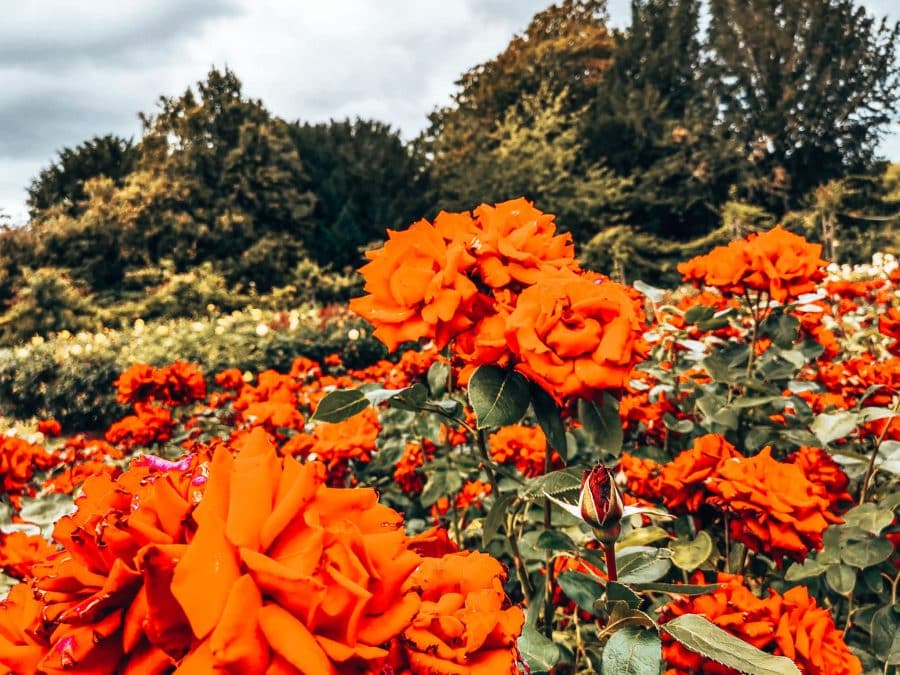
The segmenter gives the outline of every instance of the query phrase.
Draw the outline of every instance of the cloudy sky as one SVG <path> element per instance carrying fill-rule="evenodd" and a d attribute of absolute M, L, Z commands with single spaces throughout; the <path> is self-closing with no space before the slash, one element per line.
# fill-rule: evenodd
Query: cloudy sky
<path fill-rule="evenodd" d="M 247 94 L 262 99 L 271 111 L 285 118 L 314 121 L 360 116 L 386 120 L 411 138 L 425 125 L 427 112 L 448 101 L 455 81 L 462 71 L 499 53 L 514 33 L 524 29 L 532 15 L 551 0 L 92 0 L 26 0 L 5 6 L 0 34 L 0 208 L 19 222 L 24 216 L 25 185 L 61 148 L 110 131 L 126 137 L 139 135 L 138 111 L 153 112 L 159 95 L 178 95 L 190 84 L 203 78 L 211 65 L 231 67 L 243 81 Z M 629 0 L 609 0 L 611 23 L 622 28 L 629 22 Z M 865 0 L 870 11 L 900 18 L 897 0 Z M 893 134 L 881 148 L 886 156 L 900 161 L 900 126 L 895 125 Z"/>

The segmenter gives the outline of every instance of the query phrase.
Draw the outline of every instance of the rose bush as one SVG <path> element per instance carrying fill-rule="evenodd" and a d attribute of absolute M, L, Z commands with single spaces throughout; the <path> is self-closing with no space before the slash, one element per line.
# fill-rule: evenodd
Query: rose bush
<path fill-rule="evenodd" d="M 894 321 L 900 302 L 897 262 L 885 257 L 869 268 L 826 267 L 818 247 L 780 228 L 750 236 L 684 264 L 685 287 L 632 289 L 580 268 L 567 235 L 557 233 L 553 218 L 522 199 L 423 221 L 391 237 L 363 269 L 367 293 L 353 302 L 395 354 L 364 367 L 341 353 L 297 357 L 276 369 L 204 368 L 186 363 L 128 364 L 109 393 L 129 406 L 112 425 L 79 435 L 49 419 L 17 422 L 0 437 L 0 474 L 7 494 L 0 534 L 0 565 L 12 590 L 0 609 L 0 664 L 12 672 L 123 672 L 556 673 L 855 673 L 888 671 L 900 663 L 898 476 L 900 380 Z"/>

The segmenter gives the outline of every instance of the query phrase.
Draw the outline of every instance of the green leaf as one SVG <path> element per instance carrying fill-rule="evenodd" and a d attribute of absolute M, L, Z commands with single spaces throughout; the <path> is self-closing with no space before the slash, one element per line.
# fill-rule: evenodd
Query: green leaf
<path fill-rule="evenodd" d="M 537 477 L 529 481 L 523 497 L 543 497 L 544 493 L 554 496 L 567 497 L 574 496 L 574 501 L 577 501 L 583 478 L 583 469 L 568 468 L 551 472 L 542 476 Z"/>
<path fill-rule="evenodd" d="M 435 503 L 439 498 L 444 497 L 452 498 L 462 487 L 462 478 L 456 470 L 439 469 L 428 473 L 428 478 L 419 500 L 422 506 L 428 507 Z"/>
<path fill-rule="evenodd" d="M 525 413 L 530 401 L 530 388 L 527 380 L 520 373 L 495 366 L 480 366 L 473 373 L 469 380 L 468 389 L 469 402 L 475 413 L 478 429 L 504 426 L 517 423 Z"/>
<path fill-rule="evenodd" d="M 554 668 L 561 658 L 560 647 L 554 642 L 535 629 L 532 625 L 526 624 L 518 641 L 518 648 L 522 656 L 528 665 L 532 673 L 548 673 Z"/>
<path fill-rule="evenodd" d="M 623 548 L 631 546 L 643 546 L 651 544 L 669 537 L 669 533 L 660 526 L 653 525 L 645 527 L 642 527 L 631 531 L 627 534 L 621 537 L 617 543 L 619 547 Z"/>
<path fill-rule="evenodd" d="M 648 583 L 636 583 L 630 584 L 631 588 L 636 591 L 660 592 L 672 595 L 701 595 L 713 592 L 720 588 L 722 584 L 682 584 L 659 582 L 650 582 Z"/>
<path fill-rule="evenodd" d="M 418 382 L 409 387 L 399 390 L 387 399 L 392 407 L 415 412 L 421 410 L 428 398 L 428 391 L 426 387 Z"/>
<path fill-rule="evenodd" d="M 894 520 L 894 516 L 891 510 L 880 508 L 876 505 L 871 503 L 865 503 L 849 510 L 841 517 L 845 520 L 845 525 L 858 527 L 861 529 L 876 535 L 880 534 L 882 530 L 891 524 Z"/>
<path fill-rule="evenodd" d="M 566 596 L 573 601 L 583 610 L 593 614 L 594 608 L 594 602 L 603 595 L 603 587 L 589 575 L 580 572 L 570 571 L 564 571 L 557 579 L 560 587 Z"/>
<path fill-rule="evenodd" d="M 621 583 L 614 581 L 609 581 L 606 586 L 606 598 L 608 602 L 622 601 L 626 602 L 630 608 L 634 609 L 640 605 L 641 599 L 631 588 Z"/>
<path fill-rule="evenodd" d="M 817 415 L 810 428 L 820 442 L 825 445 L 833 441 L 844 437 L 852 433 L 859 423 L 859 415 L 848 411 L 841 411 L 834 413 L 825 413 Z"/>
<path fill-rule="evenodd" d="M 672 567 L 670 550 L 646 546 L 626 547 L 617 552 L 617 562 L 618 580 L 622 583 L 643 583 L 656 581 L 666 575 Z"/>
<path fill-rule="evenodd" d="M 853 590 L 856 583 L 856 571 L 846 565 L 840 564 L 831 564 L 826 569 L 825 577 L 827 585 L 836 593 L 843 595 L 849 595 Z"/>
<path fill-rule="evenodd" d="M 428 371 L 426 379 L 431 395 L 436 398 L 444 395 L 447 391 L 447 385 L 450 372 L 450 366 L 445 362 L 441 361 L 437 361 L 431 365 Z"/>
<path fill-rule="evenodd" d="M 897 636 L 900 632 L 900 622 L 896 613 L 891 606 L 886 606 L 877 610 L 873 615 L 870 636 L 872 648 L 876 656 L 891 664 L 900 663 L 900 652 L 898 652 Z"/>
<path fill-rule="evenodd" d="M 567 453 L 567 446 L 565 430 L 562 422 L 560 410 L 551 396 L 542 388 L 536 385 L 531 386 L 531 402 L 537 420 L 547 439 L 549 445 L 565 460 Z"/>
<path fill-rule="evenodd" d="M 715 315 L 716 311 L 714 307 L 703 305 L 694 305 L 687 310 L 684 315 L 685 322 L 689 324 L 695 324 L 701 321 L 707 321 Z"/>
<path fill-rule="evenodd" d="M 793 564 L 787 571 L 785 575 L 785 580 L 790 581 L 798 581 L 810 578 L 818 577 L 826 571 L 826 567 L 815 559 L 809 558 L 801 564 Z"/>
<path fill-rule="evenodd" d="M 662 658 L 660 637 L 657 631 L 631 627 L 626 627 L 614 633 L 605 646 L 602 657 L 602 675 L 658 675 Z"/>
<path fill-rule="evenodd" d="M 513 493 L 506 493 L 495 500 L 483 522 L 482 539 L 483 548 L 486 548 L 497 532 L 500 526 L 504 521 L 510 506 L 517 499 L 517 494 Z"/>
<path fill-rule="evenodd" d="M 773 396 L 755 397 L 743 396 L 739 397 L 732 402 L 730 407 L 735 408 L 750 408 L 759 407 L 771 403 L 784 400 L 784 397 L 780 396 Z"/>
<path fill-rule="evenodd" d="M 796 317 L 780 312 L 767 318 L 762 325 L 763 333 L 772 339 L 775 345 L 783 349 L 789 349 L 797 339 L 799 331 L 800 323 Z"/>
<path fill-rule="evenodd" d="M 800 671 L 790 658 L 767 654 L 720 628 L 700 615 L 685 614 L 663 624 L 662 628 L 672 637 L 688 649 L 721 664 L 750 675 L 800 675 Z"/>
<path fill-rule="evenodd" d="M 621 452 L 624 435 L 616 401 L 608 394 L 604 392 L 602 402 L 596 402 L 583 399 L 578 399 L 578 417 L 588 435 L 590 441 L 600 449 L 611 453 L 616 456 Z"/>
<path fill-rule="evenodd" d="M 842 542 L 841 547 L 841 558 L 846 564 L 860 568 L 872 567 L 888 559 L 894 551 L 894 546 L 889 540 L 865 535 L 863 539 L 852 538 Z"/>
<path fill-rule="evenodd" d="M 363 391 L 352 389 L 350 390 L 337 390 L 329 393 L 320 401 L 310 421 L 333 423 L 341 422 L 361 412 L 369 407 L 369 400 Z"/>
<path fill-rule="evenodd" d="M 568 535 L 557 530 L 545 530 L 539 535 L 535 544 L 536 547 L 547 550 L 555 550 L 572 551 L 577 550 L 577 546 Z"/>
<path fill-rule="evenodd" d="M 694 540 L 680 539 L 671 542 L 670 546 L 672 550 L 672 562 L 678 567 L 686 571 L 693 571 L 706 561 L 713 554 L 714 548 L 713 541 L 707 532 L 701 530 Z"/>

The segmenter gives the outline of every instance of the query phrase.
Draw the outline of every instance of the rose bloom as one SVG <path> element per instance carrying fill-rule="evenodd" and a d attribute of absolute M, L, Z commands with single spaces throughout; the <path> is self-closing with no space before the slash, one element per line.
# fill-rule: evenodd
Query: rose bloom
<path fill-rule="evenodd" d="M 104 474 L 87 479 L 75 513 L 58 520 L 52 537 L 64 549 L 32 567 L 32 589 L 41 604 L 41 623 L 28 629 L 46 636 L 48 648 L 38 664 L 38 672 L 56 673 L 65 670 L 88 673 L 123 672 L 165 672 L 188 650 L 191 638 L 184 615 L 175 604 L 169 588 L 175 563 L 192 533 L 188 515 L 202 492 L 202 458 L 198 456 L 175 462 L 148 458 L 134 461 L 131 468 L 114 481 Z"/>
<path fill-rule="evenodd" d="M 488 441 L 491 456 L 494 461 L 502 464 L 511 463 L 526 477 L 534 477 L 544 474 L 547 446 L 547 441 L 543 430 L 538 426 L 527 426 L 515 424 L 502 427 L 496 432 L 489 436 Z"/>
<path fill-rule="evenodd" d="M 514 284 L 526 286 L 537 283 L 547 271 L 562 269 L 577 270 L 571 233 L 557 234 L 554 215 L 544 213 L 534 207 L 531 202 L 522 197 L 493 205 L 482 204 L 474 210 L 475 224 L 474 239 L 470 240 L 470 250 L 476 258 L 476 265 L 480 280 L 494 290 Z"/>
<path fill-rule="evenodd" d="M 678 269 L 685 281 L 698 285 L 719 288 L 723 294 L 740 295 L 749 290 L 767 294 L 772 299 L 783 302 L 814 291 L 818 282 L 825 277 L 824 268 L 826 264 L 821 258 L 822 245 L 810 243 L 802 237 L 785 230 L 780 225 L 762 234 L 753 233 L 743 239 L 715 248 L 709 253 L 679 264 Z"/>
<path fill-rule="evenodd" d="M 739 675 L 737 671 L 717 663 L 683 647 L 665 633 L 665 622 L 684 614 L 700 614 L 721 628 L 761 650 L 791 658 L 805 675 L 859 675 L 862 671 L 861 662 L 849 650 L 827 609 L 819 607 L 803 585 L 796 587 L 781 595 L 771 588 L 767 597 L 757 597 L 746 587 L 743 576 L 720 573 L 717 580 L 722 585 L 712 593 L 678 599 L 662 608 L 660 622 L 663 626 L 663 657 L 667 664 L 666 675 L 693 675 L 698 672 L 716 675 Z M 691 583 L 704 583 L 703 573 L 698 572 L 691 578 Z"/>
<path fill-rule="evenodd" d="M 393 351 L 402 343 L 432 338 L 440 349 L 458 333 L 474 323 L 467 311 L 467 306 L 478 293 L 477 285 L 466 275 L 476 261 L 467 250 L 464 238 L 473 225 L 469 214 L 452 214 L 441 212 L 433 224 L 425 220 L 418 221 L 404 231 L 388 231 L 388 240 L 382 248 L 365 253 L 370 261 L 359 270 L 365 279 L 366 296 L 350 300 L 350 308 L 375 326 L 374 335 Z"/>
<path fill-rule="evenodd" d="M 172 417 L 172 413 L 169 408 L 148 403 L 135 403 L 135 414 L 126 417 L 110 426 L 105 435 L 106 441 L 128 450 L 138 446 L 145 446 L 169 440 L 175 422 Z"/>
<path fill-rule="evenodd" d="M 421 598 L 421 604 L 409 627 L 402 634 L 406 647 L 406 656 L 413 672 L 425 675 L 510 675 L 519 672 L 516 663 L 515 646 L 524 622 L 523 612 L 517 607 L 511 607 L 502 587 L 506 574 L 501 564 L 487 554 L 467 551 L 436 558 L 426 558 L 404 584 L 404 591 L 416 590 Z"/>
<path fill-rule="evenodd" d="M 900 357 L 900 308 L 892 306 L 887 308 L 883 314 L 879 317 L 878 326 L 879 332 L 883 335 L 894 340 L 888 347 L 889 352 Z"/>
<path fill-rule="evenodd" d="M 61 424 L 56 419 L 47 419 L 39 421 L 37 427 L 39 432 L 48 437 L 56 437 L 60 435 L 62 430 Z"/>
<path fill-rule="evenodd" d="M 506 335 L 518 360 L 515 368 L 560 402 L 571 397 L 596 398 L 603 389 L 622 389 L 634 364 L 641 359 L 643 312 L 626 289 L 618 284 L 569 271 L 560 271 L 547 275 L 521 292 L 507 322 Z"/>
<path fill-rule="evenodd" d="M 459 671 L 489 675 L 498 664 L 512 662 L 522 614 L 518 608 L 503 609 L 507 602 L 502 592 L 503 569 L 487 555 L 465 565 L 453 558 L 432 563 L 422 559 L 404 533 L 402 516 L 378 502 L 375 490 L 326 487 L 324 467 L 318 463 L 301 464 L 290 457 L 280 457 L 260 428 L 248 435 L 235 458 L 222 446 L 214 454 L 203 500 L 192 514 L 199 527 L 190 545 L 175 567 L 171 590 L 189 622 L 195 640 L 191 652 L 180 664 L 184 672 L 278 673 L 394 672 L 421 657 L 452 665 L 461 657 L 467 665 L 485 664 L 485 668 Z M 430 636 L 448 641 L 452 654 L 433 653 Z M 419 654 L 420 645 L 427 643 L 428 654 Z M 469 635 L 462 645 L 453 638 Z M 427 572 L 436 564 L 439 573 Z"/>
<path fill-rule="evenodd" d="M 29 443 L 16 437 L 0 434 L 0 490 L 7 495 L 13 507 L 19 510 L 22 495 L 34 495 L 36 491 L 31 482 L 36 470 L 44 470 L 52 468 L 60 462 L 59 457 L 50 454 L 41 446 Z"/>
<path fill-rule="evenodd" d="M 799 465 L 775 461 L 771 456 L 771 448 L 767 447 L 751 458 L 738 457 L 720 465 L 715 476 L 710 477 L 706 484 L 707 489 L 712 495 L 707 501 L 720 510 L 733 515 L 729 522 L 732 537 L 754 551 L 771 555 L 779 565 L 785 555 L 801 562 L 809 551 L 821 549 L 823 533 L 830 524 L 844 522 L 832 510 L 831 502 L 807 477 Z"/>
<path fill-rule="evenodd" d="M 707 434 L 695 439 L 692 448 L 682 452 L 672 461 L 663 465 L 659 477 L 660 492 L 666 507 L 674 513 L 686 513 L 695 514 L 706 501 L 709 495 L 706 485 L 709 478 L 717 474 L 722 465 L 732 458 L 740 457 L 740 452 L 723 437 L 717 434 Z"/>
<path fill-rule="evenodd" d="M 169 366 L 157 369 L 145 364 L 135 364 L 123 373 L 115 382 L 118 400 L 122 403 L 145 403 L 151 401 L 157 401 L 169 406 L 185 405 L 194 401 L 203 399 L 206 395 L 206 384 L 202 372 L 197 365 L 181 361 L 177 361 Z"/>
<path fill-rule="evenodd" d="M 33 564 L 56 552 L 57 548 L 51 544 L 39 534 L 31 534 L 21 531 L 15 531 L 7 534 L 0 531 L 0 571 L 14 578 L 23 579 L 29 575 Z"/>
<path fill-rule="evenodd" d="M 43 606 L 34 596 L 27 584 L 18 584 L 11 589 L 7 597 L 0 604 L 0 672 L 27 675 L 36 673 L 39 664 L 49 648 L 48 636 L 43 628 L 41 617 Z"/>

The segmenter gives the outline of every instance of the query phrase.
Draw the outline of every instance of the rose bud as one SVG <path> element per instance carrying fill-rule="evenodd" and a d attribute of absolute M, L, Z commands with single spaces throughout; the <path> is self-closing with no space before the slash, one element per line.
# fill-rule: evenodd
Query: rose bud
<path fill-rule="evenodd" d="M 611 472 L 605 466 L 599 465 L 584 473 L 579 500 L 579 507 L 582 519 L 595 530 L 595 534 L 600 541 L 615 541 L 618 537 L 621 530 L 621 519 L 624 513 L 622 497 L 613 479 Z"/>

